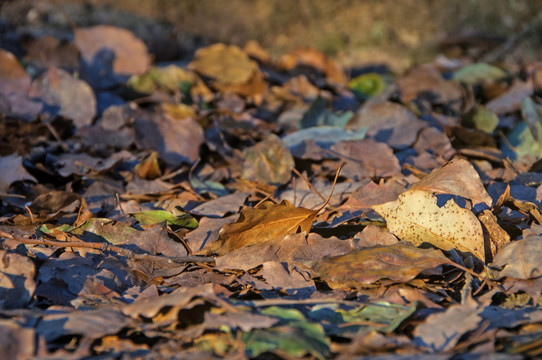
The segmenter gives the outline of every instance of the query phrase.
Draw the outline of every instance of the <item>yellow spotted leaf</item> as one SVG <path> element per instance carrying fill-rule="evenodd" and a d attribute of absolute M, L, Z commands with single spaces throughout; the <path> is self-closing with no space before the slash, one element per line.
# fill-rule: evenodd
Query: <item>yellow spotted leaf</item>
<path fill-rule="evenodd" d="M 437 206 L 437 199 L 435 195 L 429 192 L 418 190 L 408 190 L 400 195 L 398 200 L 371 207 L 386 219 L 388 230 L 402 240 L 408 241 L 417 246 L 424 242 L 430 243 L 439 248 L 446 250 L 455 249 L 464 252 L 470 252 L 483 261 L 485 260 L 483 234 L 481 224 L 475 215 L 469 210 L 459 207 L 452 198 L 441 207 Z"/>

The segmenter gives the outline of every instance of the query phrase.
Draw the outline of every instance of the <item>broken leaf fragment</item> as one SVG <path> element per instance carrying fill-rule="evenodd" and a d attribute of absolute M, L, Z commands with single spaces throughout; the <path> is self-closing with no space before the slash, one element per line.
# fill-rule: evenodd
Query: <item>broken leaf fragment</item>
<path fill-rule="evenodd" d="M 418 190 L 409 190 L 399 195 L 398 200 L 371 207 L 386 219 L 388 230 L 402 240 L 409 241 L 416 246 L 426 242 L 445 250 L 455 249 L 460 251 L 472 253 L 481 260 L 485 261 L 483 232 L 479 221 L 471 211 L 462 208 L 452 199 L 448 200 L 443 207 L 438 207 L 436 196 L 429 192 Z"/>
<path fill-rule="evenodd" d="M 438 250 L 417 248 L 406 242 L 400 242 L 394 245 L 361 249 L 353 251 L 347 254 L 334 257 L 328 257 L 321 260 L 307 263 L 331 288 L 343 288 L 347 287 L 358 288 L 369 286 L 382 279 L 386 279 L 398 282 L 406 282 L 412 280 L 422 271 L 432 269 L 439 265 L 451 262 Z"/>
<path fill-rule="evenodd" d="M 318 211 L 294 206 L 288 201 L 284 200 L 279 204 L 275 204 L 269 201 L 265 202 L 258 208 L 246 208 L 242 209 L 238 220 L 234 223 L 225 225 L 221 230 L 218 239 L 201 250 L 199 254 L 210 254 L 215 253 L 219 255 L 223 255 L 240 248 L 261 243 L 290 234 L 301 232 L 309 232 L 311 228 Z"/>

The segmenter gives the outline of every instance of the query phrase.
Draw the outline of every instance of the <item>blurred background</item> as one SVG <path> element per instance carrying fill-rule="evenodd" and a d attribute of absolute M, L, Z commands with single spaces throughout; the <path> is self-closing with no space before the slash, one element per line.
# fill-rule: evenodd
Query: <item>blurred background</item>
<path fill-rule="evenodd" d="M 542 1 L 522 0 L 324 0 L 315 1 L 251 0 L 6 0 L 0 0 L 0 46 L 18 54 L 23 50 L 20 44 L 25 38 L 47 34 L 69 38 L 73 27 L 107 24 L 128 28 L 147 43 L 157 62 L 190 59 L 196 48 L 216 42 L 244 45 L 248 40 L 255 40 L 274 57 L 302 46 L 311 46 L 335 58 L 346 67 L 361 66 L 374 63 L 384 64 L 398 73 L 415 64 L 431 60 L 437 53 L 444 53 L 449 57 L 469 56 L 476 57 L 491 56 L 489 60 L 531 62 L 541 56 Z"/>

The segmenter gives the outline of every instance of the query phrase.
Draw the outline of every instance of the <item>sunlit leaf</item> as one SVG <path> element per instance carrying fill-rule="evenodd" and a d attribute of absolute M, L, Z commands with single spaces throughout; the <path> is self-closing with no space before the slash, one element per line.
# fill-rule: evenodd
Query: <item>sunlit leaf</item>
<path fill-rule="evenodd" d="M 437 198 L 432 193 L 419 190 L 407 190 L 395 201 L 371 207 L 381 214 L 386 220 L 388 229 L 400 239 L 411 242 L 417 246 L 427 242 L 445 250 L 454 249 L 465 252 L 470 252 L 485 262 L 484 247 L 484 240 L 480 222 L 471 211 L 459 207 L 453 199 L 448 200 L 441 208 L 437 204 Z"/>

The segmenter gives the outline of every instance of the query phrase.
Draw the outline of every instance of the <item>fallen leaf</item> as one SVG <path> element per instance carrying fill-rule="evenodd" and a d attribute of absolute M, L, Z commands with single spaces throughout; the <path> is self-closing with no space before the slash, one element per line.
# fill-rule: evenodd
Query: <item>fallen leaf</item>
<path fill-rule="evenodd" d="M 41 99 L 42 101 L 61 115 L 73 120 L 74 125 L 78 128 L 85 126 L 90 125 L 97 113 L 97 103 L 95 95 L 91 87 L 85 81 L 75 78 L 66 71 L 53 67 L 49 67 L 48 71 L 34 81 L 30 90 L 30 95 Z M 50 115 L 54 117 L 58 114 L 54 112 Z"/>
<path fill-rule="evenodd" d="M 294 265 L 282 262 L 274 261 L 267 261 L 262 264 L 262 268 L 256 275 L 261 276 L 266 283 L 271 286 L 273 290 L 285 292 L 292 296 L 306 296 L 315 292 L 316 288 L 314 282 L 310 277 L 306 270 L 302 270 Z"/>
<path fill-rule="evenodd" d="M 497 254 L 494 259 L 493 264 L 503 269 L 498 273 L 500 278 L 504 277 L 508 277 L 527 280 L 537 278 L 542 276 L 542 247 L 540 246 L 542 242 L 542 236 L 529 236 L 524 239 L 511 242 L 502 248 Z"/>
<path fill-rule="evenodd" d="M 453 80 L 463 83 L 472 85 L 478 83 L 492 81 L 496 81 L 501 79 L 507 76 L 507 73 L 503 70 L 495 66 L 490 65 L 486 63 L 476 63 L 474 64 L 470 64 L 461 68 L 453 73 Z"/>
<path fill-rule="evenodd" d="M 481 260 L 485 262 L 483 232 L 479 221 L 471 211 L 459 207 L 453 199 L 448 200 L 445 205 L 441 207 L 437 206 L 437 198 L 432 193 L 420 190 L 407 190 L 395 201 L 371 207 L 386 219 L 388 229 L 400 239 L 411 242 L 417 246 L 426 242 L 445 250 L 455 249 L 460 251 L 472 253 Z"/>
<path fill-rule="evenodd" d="M 380 280 L 386 279 L 396 282 L 408 282 L 425 270 L 430 270 L 442 264 L 447 264 L 451 262 L 438 250 L 417 248 L 407 242 L 400 242 L 393 245 L 355 250 L 347 254 L 334 257 L 326 257 L 320 260 L 306 262 L 315 272 L 333 288 L 343 288 L 348 287 L 357 288 L 370 287 Z"/>
<path fill-rule="evenodd" d="M 269 134 L 265 139 L 254 146 L 245 150 L 244 152 L 241 178 L 247 180 L 261 182 L 273 185 L 279 185 L 287 183 L 291 177 L 291 170 L 294 166 L 294 160 L 290 152 L 279 137 L 273 134 Z"/>
<path fill-rule="evenodd" d="M 387 85 L 384 79 L 380 74 L 376 73 L 366 73 L 353 78 L 348 84 L 348 88 L 355 94 L 358 99 L 363 100 L 383 92 Z"/>
<path fill-rule="evenodd" d="M 138 177 L 144 179 L 151 180 L 162 176 L 162 171 L 159 164 L 158 153 L 154 151 L 134 167 L 134 171 Z"/>
<path fill-rule="evenodd" d="M 278 59 L 277 64 L 278 67 L 284 70 L 291 70 L 298 66 L 309 66 L 322 72 L 326 77 L 329 82 L 342 85 L 346 85 L 347 79 L 342 69 L 334 60 L 330 59 L 322 53 L 315 49 L 306 47 L 298 49 L 283 55 Z"/>
<path fill-rule="evenodd" d="M 329 354 L 329 347 L 330 341 L 325 335 L 323 328 L 320 324 L 308 321 L 305 317 L 299 310 L 282 307 L 272 306 L 261 311 L 262 314 L 279 318 L 281 321 L 273 327 L 266 329 L 256 329 L 241 335 L 241 339 L 245 344 L 247 355 L 254 358 L 263 353 L 279 351 L 283 352 L 294 358 L 300 358 L 307 354 L 311 355 L 317 359 L 324 360 Z"/>
<path fill-rule="evenodd" d="M 392 150 L 387 144 L 370 139 L 365 139 L 356 141 L 341 141 L 331 146 L 332 154 L 343 160 L 345 163 L 340 175 L 353 180 L 360 180 L 366 177 L 372 178 L 377 177 L 389 177 L 399 174 L 401 170 L 399 162 Z"/>
<path fill-rule="evenodd" d="M 0 176 L 0 192 L 5 194 L 8 193 L 9 188 L 12 183 L 18 181 L 22 181 L 27 180 L 37 182 L 37 181 L 34 177 L 30 175 L 22 165 L 23 158 L 15 153 L 7 156 L 0 157 L 0 172 L 3 176 Z"/>
<path fill-rule="evenodd" d="M 237 213 L 240 208 L 244 205 L 246 199 L 250 193 L 246 192 L 238 192 L 228 195 L 222 196 L 216 199 L 208 201 L 192 209 L 190 213 L 206 217 L 222 217 L 228 213 Z"/>
<path fill-rule="evenodd" d="M 510 87 L 505 93 L 490 101 L 490 102 L 484 105 L 489 110 L 498 115 L 504 115 L 521 109 L 522 101 L 527 98 L 533 95 L 533 86 L 532 82 L 517 82 Z"/>
<path fill-rule="evenodd" d="M 220 43 L 215 44 L 198 50 L 195 55 L 195 59 L 189 64 L 189 68 L 203 75 L 211 78 L 223 83 L 233 85 L 239 85 L 247 83 L 259 69 L 257 63 L 249 58 L 245 52 L 235 45 L 227 45 Z"/>
<path fill-rule="evenodd" d="M 5 99 L 9 108 L 4 112 L 26 117 L 33 118 L 41 111 L 42 107 L 40 103 L 30 100 L 28 94 L 31 83 L 31 78 L 13 54 L 0 48 L 0 99 Z"/>
<path fill-rule="evenodd" d="M 34 279 L 36 271 L 34 264 L 29 257 L 9 252 L 5 250 L 0 250 L 0 309 L 18 309 L 23 308 L 28 304 L 34 295 L 34 291 L 36 288 L 36 283 Z"/>
<path fill-rule="evenodd" d="M 277 238 L 258 244 L 248 247 L 243 247 L 232 251 L 216 259 L 216 268 L 223 270 L 251 270 L 261 265 L 265 262 L 275 261 L 284 263 L 289 262 L 301 262 L 320 259 L 326 256 L 334 256 L 346 253 L 350 251 L 354 248 L 351 242 L 339 239 L 335 237 L 328 238 L 324 238 L 320 235 L 315 233 L 311 233 L 307 236 L 301 233 L 285 235 L 283 238 Z"/>
<path fill-rule="evenodd" d="M 313 306 L 307 316 L 312 320 L 322 323 L 329 324 L 326 328 L 326 334 L 350 338 L 362 337 L 371 331 L 376 331 L 387 334 L 392 332 L 404 321 L 416 311 L 416 305 L 408 306 L 402 306 L 387 302 L 379 301 L 379 302 L 349 309 L 343 309 L 337 304 L 324 304 Z"/>
<path fill-rule="evenodd" d="M 437 104 L 445 104 L 460 101 L 462 97 L 461 87 L 453 81 L 445 80 L 435 67 L 429 63 L 410 70 L 407 74 L 397 79 L 397 86 L 401 94 L 401 99 L 403 103 L 408 103 L 425 94 L 432 94 L 431 102 Z"/>
<path fill-rule="evenodd" d="M 453 350 L 453 349 L 464 334 L 477 328 L 482 320 L 480 313 L 485 309 L 470 297 L 467 302 L 450 306 L 445 312 L 430 315 L 427 319 L 414 330 L 414 340 L 416 344 L 425 348 L 432 352 L 444 352 Z"/>
<path fill-rule="evenodd" d="M 197 220 L 189 214 L 185 213 L 174 214 L 168 211 L 162 210 L 149 210 L 129 214 L 134 218 L 143 225 L 153 225 L 158 224 L 164 222 L 168 225 L 175 229 L 182 228 L 193 229 L 197 228 L 198 224 Z"/>
<path fill-rule="evenodd" d="M 367 136 L 372 138 L 377 141 L 386 143 L 391 147 L 397 149 L 403 149 L 409 147 L 416 141 L 419 131 L 428 124 L 419 119 L 409 110 L 405 107 L 399 104 L 390 102 L 383 103 L 370 104 L 361 107 L 347 125 L 347 129 L 358 129 L 368 127 Z"/>
<path fill-rule="evenodd" d="M 451 194 L 460 196 L 471 200 L 474 204 L 483 203 L 488 206 L 492 206 L 492 199 L 485 189 L 477 172 L 469 162 L 460 158 L 452 160 L 439 169 L 435 169 L 431 173 L 412 185 L 411 189 L 422 190 L 439 194 Z"/>
<path fill-rule="evenodd" d="M 285 200 L 278 205 L 269 201 L 265 202 L 258 208 L 242 208 L 239 218 L 235 223 L 225 225 L 222 229 L 217 240 L 204 248 L 198 253 L 203 255 L 215 253 L 219 255 L 224 255 L 236 249 L 265 242 L 272 239 L 299 232 L 309 232 L 313 222 L 319 210 L 312 210 L 299 207 L 295 207 L 289 202 Z"/>
<path fill-rule="evenodd" d="M 32 357 L 36 350 L 36 343 L 35 345 L 36 334 L 34 329 L 26 327 L 22 324 L 18 323 L 14 318 L 9 320 L 0 320 L 0 348 L 3 349 L 2 356 L 11 359 L 28 359 Z"/>
<path fill-rule="evenodd" d="M 93 62 L 100 51 L 105 49 L 114 52 L 113 69 L 116 74 L 123 75 L 136 75 L 144 73 L 150 65 L 150 58 L 145 44 L 128 30 L 112 26 L 102 25 L 83 28 L 77 28 L 73 31 L 75 36 L 74 43 L 79 49 L 84 60 L 89 64 Z"/>
<path fill-rule="evenodd" d="M 204 139 L 203 129 L 197 121 L 191 118 L 187 118 L 182 120 L 175 120 L 165 116 L 139 111 L 135 115 L 136 143 L 140 148 L 157 151 L 168 166 L 177 166 L 182 162 L 193 163 L 199 156 L 199 146 L 203 143 Z"/>

